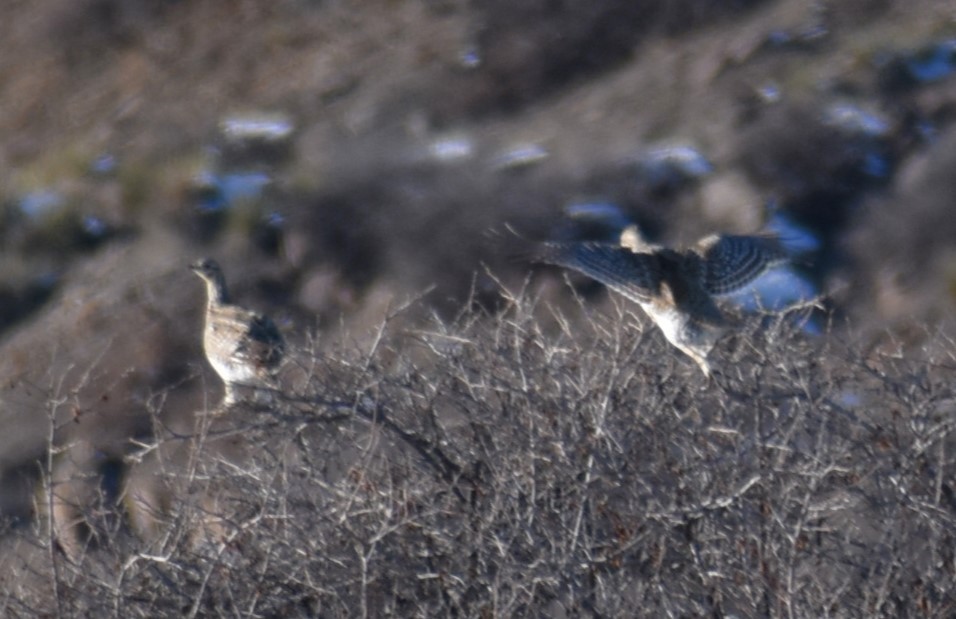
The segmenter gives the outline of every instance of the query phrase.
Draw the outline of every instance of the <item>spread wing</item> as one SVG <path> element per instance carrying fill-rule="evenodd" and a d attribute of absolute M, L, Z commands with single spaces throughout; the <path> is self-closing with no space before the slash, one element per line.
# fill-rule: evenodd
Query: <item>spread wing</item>
<path fill-rule="evenodd" d="M 596 243 L 544 243 L 536 256 L 537 261 L 573 269 L 598 281 L 634 301 L 645 302 L 658 293 L 661 281 L 660 269 L 654 254 L 636 253 L 620 246 Z"/>
<path fill-rule="evenodd" d="M 747 285 L 768 270 L 787 261 L 787 256 L 777 239 L 771 236 L 713 235 L 701 239 L 693 249 L 702 259 L 703 288 L 710 294 L 719 295 L 731 293 Z"/>

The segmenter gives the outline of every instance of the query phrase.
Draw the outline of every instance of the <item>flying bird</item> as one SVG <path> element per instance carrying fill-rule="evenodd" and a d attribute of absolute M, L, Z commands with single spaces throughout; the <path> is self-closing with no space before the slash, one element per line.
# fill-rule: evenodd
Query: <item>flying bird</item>
<path fill-rule="evenodd" d="M 634 224 L 623 228 L 618 243 L 574 242 L 550 242 L 541 244 L 536 257 L 537 261 L 572 269 L 590 277 L 638 304 L 659 327 L 668 341 L 693 359 L 708 378 L 712 372 L 706 357 L 719 338 L 732 324 L 716 305 L 715 298 L 739 290 L 768 270 L 787 261 L 787 255 L 775 237 L 768 235 L 709 235 L 683 250 L 648 243 Z"/>

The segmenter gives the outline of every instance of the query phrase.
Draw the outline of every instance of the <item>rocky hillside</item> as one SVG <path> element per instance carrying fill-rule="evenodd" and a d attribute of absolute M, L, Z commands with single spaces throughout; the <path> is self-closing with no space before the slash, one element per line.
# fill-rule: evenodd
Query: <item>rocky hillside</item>
<path fill-rule="evenodd" d="M 0 21 L 0 513 L 21 533 L 43 510 L 37 510 L 35 488 L 50 473 L 68 477 L 90 471 L 118 488 L 133 476 L 127 463 L 139 447 L 165 433 L 191 433 L 197 412 L 207 410 L 221 395 L 219 380 L 201 354 L 203 289 L 186 266 L 199 256 L 214 256 L 223 266 L 237 300 L 271 313 L 294 348 L 320 359 L 325 350 L 365 351 L 382 378 L 407 363 L 440 364 L 414 335 L 437 325 L 502 320 L 503 311 L 515 308 L 506 291 L 524 290 L 535 299 L 541 331 L 535 338 L 616 315 L 621 307 L 597 286 L 521 260 L 532 240 L 604 235 L 573 215 L 593 209 L 638 223 L 654 242 L 684 243 L 716 230 L 778 233 L 794 254 L 794 272 L 809 296 L 821 296 L 801 336 L 846 346 L 860 371 L 875 359 L 933 360 L 945 371 L 956 331 L 956 14 L 946 1 L 602 0 L 586 3 L 529 0 L 9 0 Z M 324 381 L 345 372 L 357 392 L 370 387 L 348 371 L 306 363 L 286 379 Z M 684 359 L 667 357 L 658 376 L 697 381 L 696 369 Z M 725 343 L 722 353 L 728 360 L 740 349 Z M 646 331 L 654 347 L 663 341 L 656 331 Z M 379 328 L 389 315 L 387 346 Z"/>

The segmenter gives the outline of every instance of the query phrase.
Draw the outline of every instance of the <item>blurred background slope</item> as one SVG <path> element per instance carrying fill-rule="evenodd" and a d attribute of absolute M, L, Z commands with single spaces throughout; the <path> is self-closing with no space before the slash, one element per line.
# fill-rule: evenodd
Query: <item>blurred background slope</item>
<path fill-rule="evenodd" d="M 806 238 L 799 268 L 866 345 L 920 354 L 937 326 L 952 334 L 956 290 L 955 177 L 956 15 L 948 2 L 885 0 L 598 1 L 589 3 L 428 0 L 387 1 L 5 0 L 0 34 L 0 374 L 3 378 L 0 511 L 24 516 L 30 510 L 30 463 L 46 446 L 46 402 L 64 396 L 60 433 L 92 443 L 104 462 L 122 454 L 128 437 L 149 432 L 147 411 L 156 393 L 173 393 L 162 409 L 171 421 L 191 415 L 219 385 L 199 350 L 202 288 L 185 267 L 196 255 L 216 255 L 241 302 L 271 312 L 294 340 L 311 331 L 360 337 L 378 324 L 389 301 L 426 294 L 419 311 L 450 316 L 465 306 L 496 309 L 497 282 L 521 283 L 529 267 L 509 258 L 523 249 L 522 236 L 589 235 L 565 221 L 568 207 L 605 203 L 641 225 L 654 240 L 680 243 L 717 229 L 748 233 L 768 226 L 789 238 Z"/>

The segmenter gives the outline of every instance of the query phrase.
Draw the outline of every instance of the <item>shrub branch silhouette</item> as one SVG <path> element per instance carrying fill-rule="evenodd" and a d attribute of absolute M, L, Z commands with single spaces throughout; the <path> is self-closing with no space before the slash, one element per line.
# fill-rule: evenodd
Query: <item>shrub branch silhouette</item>
<path fill-rule="evenodd" d="M 754 318 L 712 352 L 717 381 L 706 381 L 626 304 L 548 306 L 524 289 L 509 295 L 497 316 L 466 312 L 455 320 L 410 324 L 395 311 L 365 345 L 311 342 L 290 353 L 299 371 L 274 404 L 236 406 L 226 415 L 198 415 L 193 430 L 177 432 L 161 423 L 164 398 L 156 398 L 154 436 L 131 452 L 126 477 L 127 522 L 78 547 L 68 561 L 23 552 L 4 603 L 22 614 L 137 616 L 167 615 L 398 616 L 604 616 L 725 615 L 786 617 L 835 615 L 946 616 L 955 612 L 954 535 L 956 524 L 956 449 L 951 357 L 914 361 L 863 354 L 836 336 L 808 339 L 800 330 L 802 312 Z M 74 511 L 91 520 L 105 502 L 77 500 Z M 57 533 L 45 528 L 48 549 Z"/>

